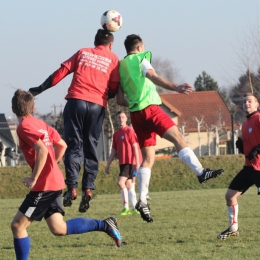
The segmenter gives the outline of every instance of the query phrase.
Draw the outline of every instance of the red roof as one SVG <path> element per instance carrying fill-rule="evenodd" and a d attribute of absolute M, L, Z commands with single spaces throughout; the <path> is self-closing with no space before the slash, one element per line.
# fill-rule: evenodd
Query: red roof
<path fill-rule="evenodd" d="M 193 132 L 197 131 L 197 122 L 195 119 L 196 117 L 198 121 L 201 121 L 203 116 L 203 122 L 201 126 L 201 130 L 205 130 L 206 124 L 210 128 L 213 126 L 218 124 L 219 120 L 218 118 L 221 116 L 220 123 L 224 124 L 223 128 L 228 129 L 232 129 L 231 122 L 231 113 L 218 92 L 214 91 L 202 91 L 198 92 L 194 92 L 188 95 L 177 93 L 170 93 L 160 94 L 161 99 L 163 104 L 172 112 L 178 115 L 178 126 L 185 125 L 185 132 Z M 234 126 L 237 130 L 238 126 L 234 120 Z"/>

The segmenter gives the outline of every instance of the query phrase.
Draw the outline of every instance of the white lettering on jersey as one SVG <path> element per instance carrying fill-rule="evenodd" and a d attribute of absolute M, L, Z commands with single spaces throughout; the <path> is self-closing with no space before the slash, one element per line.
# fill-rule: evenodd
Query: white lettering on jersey
<path fill-rule="evenodd" d="M 111 59 L 98 55 L 94 54 L 89 52 L 83 51 L 81 56 L 80 59 L 79 64 L 85 66 L 91 67 L 91 68 L 99 70 L 105 73 L 106 73 L 112 61 L 111 60 Z"/>
<path fill-rule="evenodd" d="M 44 137 L 42 141 L 43 141 L 46 146 L 49 146 L 53 144 L 50 142 L 50 141 L 48 133 L 46 130 L 41 129 L 37 131 L 45 135 L 44 136 Z"/>

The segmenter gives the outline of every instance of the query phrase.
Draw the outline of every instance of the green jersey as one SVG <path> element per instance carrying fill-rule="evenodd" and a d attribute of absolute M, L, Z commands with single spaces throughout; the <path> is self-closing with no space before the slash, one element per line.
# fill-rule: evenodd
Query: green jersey
<path fill-rule="evenodd" d="M 133 112 L 142 110 L 150 105 L 161 105 L 161 100 L 156 90 L 156 87 L 152 81 L 151 81 L 142 74 L 142 63 L 143 59 L 147 59 L 150 63 L 151 59 L 151 52 L 144 52 L 136 54 L 131 54 L 127 56 L 122 60 L 120 62 L 120 69 L 119 69 L 121 81 L 120 84 L 129 101 L 129 106 L 130 112 Z"/>

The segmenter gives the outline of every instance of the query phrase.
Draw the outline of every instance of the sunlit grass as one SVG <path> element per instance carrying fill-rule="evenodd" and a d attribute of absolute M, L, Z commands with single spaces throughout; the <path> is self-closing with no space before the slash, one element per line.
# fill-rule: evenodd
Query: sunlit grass
<path fill-rule="evenodd" d="M 75 217 L 82 216 L 103 219 L 109 216 L 117 217 L 123 237 L 124 244 L 121 248 L 117 248 L 111 238 L 101 232 L 94 232 L 81 235 L 75 235 L 63 237 L 54 237 L 49 231 L 45 221 L 33 223 L 28 229 L 31 240 L 31 250 L 30 259 L 65 259 L 69 260 L 90 259 L 134 259 L 163 259 L 183 259 L 187 260 L 208 259 L 259 259 L 258 247 L 260 241 L 259 199 L 256 188 L 251 188 L 247 193 L 239 198 L 239 218 L 240 236 L 221 241 L 216 238 L 219 233 L 227 228 L 228 224 L 224 197 L 226 189 L 210 189 L 181 191 L 151 192 L 151 212 L 154 218 L 154 223 L 145 223 L 139 215 L 121 217 L 119 214 L 122 208 L 120 194 L 108 195 L 97 195 L 96 199 L 92 200 L 90 210 L 85 214 L 77 213 L 79 200 L 74 201 L 71 208 L 66 208 L 66 220 Z M 10 223 L 23 199 L 2 199 L 0 206 L 0 259 L 8 260 L 14 259 L 13 240 L 10 228 Z"/>

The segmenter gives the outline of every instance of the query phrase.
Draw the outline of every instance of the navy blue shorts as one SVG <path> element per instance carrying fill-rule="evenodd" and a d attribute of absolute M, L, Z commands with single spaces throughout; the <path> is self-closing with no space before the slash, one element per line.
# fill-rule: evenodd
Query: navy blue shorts
<path fill-rule="evenodd" d="M 245 166 L 244 166 L 242 170 L 237 174 L 231 182 L 228 189 L 235 190 L 242 192 L 242 194 L 246 192 L 246 190 L 250 188 L 253 184 L 254 185 L 258 188 L 258 195 L 260 195 L 260 171 L 256 171 L 253 167 Z"/>
<path fill-rule="evenodd" d="M 62 192 L 61 190 L 57 191 L 48 191 L 36 192 L 30 191 L 27 195 L 20 207 L 19 210 L 21 212 L 30 219 L 32 220 L 41 221 L 43 217 L 46 219 L 50 217 L 53 214 L 58 212 L 62 214 L 64 217 L 65 213 L 62 207 L 62 200 L 61 196 Z"/>

